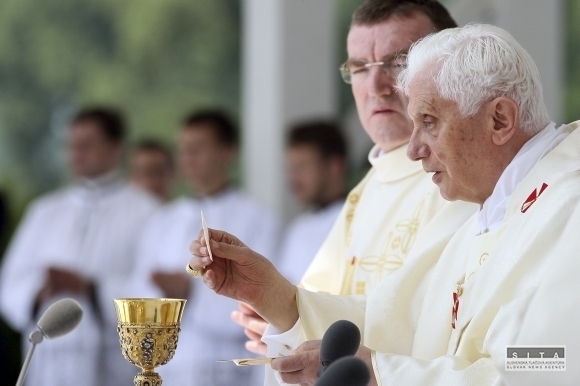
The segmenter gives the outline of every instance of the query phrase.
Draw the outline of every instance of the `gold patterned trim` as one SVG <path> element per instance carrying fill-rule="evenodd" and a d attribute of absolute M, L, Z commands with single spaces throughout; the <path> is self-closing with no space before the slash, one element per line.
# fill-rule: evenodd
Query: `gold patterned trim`
<path fill-rule="evenodd" d="M 171 328 L 180 327 L 180 322 L 173 323 L 161 322 L 157 322 L 137 323 L 123 322 L 119 322 L 118 325 L 122 327 L 131 327 L 148 328 L 152 327 L 157 328 L 157 327 L 166 328 Z"/>
<path fill-rule="evenodd" d="M 347 262 L 344 276 L 340 291 L 340 295 L 346 296 L 352 294 L 352 288 L 353 280 L 356 268 L 357 260 L 356 256 L 353 256 L 351 260 Z"/>

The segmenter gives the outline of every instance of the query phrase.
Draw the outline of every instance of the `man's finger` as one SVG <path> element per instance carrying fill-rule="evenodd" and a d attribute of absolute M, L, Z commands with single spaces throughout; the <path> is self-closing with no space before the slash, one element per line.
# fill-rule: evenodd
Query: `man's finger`
<path fill-rule="evenodd" d="M 307 382 L 304 378 L 303 372 L 299 371 L 298 372 L 282 373 L 280 373 L 280 376 L 284 384 L 294 385 L 307 386 L 313 385 L 314 383 Z"/>
<path fill-rule="evenodd" d="M 225 259 L 234 261 L 239 264 L 246 265 L 250 265 L 254 263 L 261 258 L 266 259 L 256 252 L 248 248 L 244 245 L 240 243 L 240 245 L 231 244 L 226 241 L 217 241 L 212 239 L 210 241 L 210 245 L 213 255 Z"/>
<path fill-rule="evenodd" d="M 300 345 L 295 351 L 297 353 L 303 352 L 316 350 L 320 351 L 321 342 L 323 341 L 319 340 L 314 340 L 312 341 L 307 341 Z"/>
<path fill-rule="evenodd" d="M 190 244 L 189 249 L 190 253 L 194 256 L 203 257 L 208 256 L 207 249 L 205 246 L 203 246 L 199 240 L 193 240 Z"/>
<path fill-rule="evenodd" d="M 319 359 L 317 351 L 309 351 L 301 353 L 297 353 L 285 357 L 273 359 L 270 366 L 275 370 L 280 372 L 280 376 L 285 383 L 296 384 L 305 384 L 310 385 L 315 383 L 317 378 L 316 372 L 319 366 Z"/>
<path fill-rule="evenodd" d="M 245 344 L 245 348 L 249 351 L 255 354 L 261 355 L 262 356 L 266 356 L 267 352 L 267 347 L 263 342 L 257 341 L 252 341 L 247 341 Z"/>
<path fill-rule="evenodd" d="M 219 230 L 208 228 L 210 239 L 218 242 L 241 247 L 247 246 L 240 240 L 236 237 L 226 232 Z"/>
<path fill-rule="evenodd" d="M 306 366 L 305 361 L 304 363 L 305 355 L 303 354 L 299 354 L 297 355 L 291 355 L 283 357 L 273 359 L 270 364 L 273 369 L 282 373 L 287 373 L 299 371 L 303 370 Z"/>
<path fill-rule="evenodd" d="M 215 290 L 218 288 L 216 280 L 216 276 L 214 271 L 210 269 L 207 269 L 202 276 L 205 285 L 209 288 L 217 292 L 219 290 Z"/>
<path fill-rule="evenodd" d="M 246 329 L 244 329 L 244 332 L 246 336 L 250 339 L 254 341 L 261 341 L 261 339 L 263 335 L 258 334 L 250 330 Z"/>
<path fill-rule="evenodd" d="M 238 311 L 233 311 L 231 314 L 231 319 L 238 324 L 251 331 L 262 336 L 265 332 L 266 328 L 268 327 L 268 323 L 260 317 L 249 316 L 242 313 Z"/>
<path fill-rule="evenodd" d="M 240 301 L 238 303 L 238 307 L 240 311 L 246 315 L 251 316 L 259 316 L 255 310 L 248 304 L 244 302 Z"/>
<path fill-rule="evenodd" d="M 194 270 L 200 270 L 206 268 L 212 264 L 213 262 L 207 257 L 202 258 L 197 256 L 193 256 L 190 260 L 189 263 L 189 267 L 190 267 Z"/>

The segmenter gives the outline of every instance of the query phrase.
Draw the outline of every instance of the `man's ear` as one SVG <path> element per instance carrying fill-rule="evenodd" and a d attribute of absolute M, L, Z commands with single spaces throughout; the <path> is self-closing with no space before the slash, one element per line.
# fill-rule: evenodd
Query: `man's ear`
<path fill-rule="evenodd" d="M 493 121 L 493 127 L 491 130 L 491 136 L 494 144 L 500 146 L 508 142 L 516 132 L 519 125 L 519 108 L 516 102 L 512 98 L 502 96 L 495 99 L 488 103 Z"/>

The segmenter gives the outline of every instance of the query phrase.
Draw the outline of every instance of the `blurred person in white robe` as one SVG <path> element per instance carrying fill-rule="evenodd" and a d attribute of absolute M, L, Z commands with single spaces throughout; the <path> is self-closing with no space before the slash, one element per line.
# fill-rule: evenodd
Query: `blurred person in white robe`
<path fill-rule="evenodd" d="M 293 283 L 298 284 L 315 255 L 328 235 L 342 208 L 346 194 L 347 152 L 346 141 L 339 126 L 334 121 L 320 121 L 300 122 L 291 128 L 286 138 L 286 163 L 288 183 L 295 198 L 306 211 L 292 220 L 285 231 L 278 261 L 278 267 L 285 277 Z"/>
<path fill-rule="evenodd" d="M 410 161 L 406 155 L 407 145 L 414 126 L 407 113 L 407 96 L 395 89 L 396 77 L 404 63 L 404 55 L 412 43 L 432 32 L 457 26 L 445 8 L 438 1 L 397 0 L 382 1 L 367 0 L 355 11 L 346 43 L 348 58 L 341 68 L 342 79 L 351 86 L 360 121 L 366 133 L 375 144 L 368 157 L 372 167 L 365 177 L 349 194 L 336 222 L 301 281 L 301 285 L 308 290 L 344 295 L 365 295 L 391 274 L 407 264 L 407 258 L 417 246 L 429 252 L 430 259 L 423 259 L 421 270 L 428 270 L 438 258 L 443 248 L 455 232 L 477 209 L 475 205 L 460 202 L 450 203 L 441 198 L 437 187 L 424 172 L 420 163 Z M 267 326 L 250 308 L 246 307 L 233 314 L 234 319 L 246 329 L 246 333 L 254 339 L 245 346 L 253 352 L 265 353 L 266 348 L 259 339 Z M 289 353 L 295 346 L 288 344 L 289 349 L 276 348 L 268 355 L 277 356 Z"/>
<path fill-rule="evenodd" d="M 275 256 L 280 240 L 281 224 L 277 218 L 254 199 L 233 185 L 230 174 L 238 150 L 238 132 L 232 121 L 222 112 L 217 110 L 196 111 L 185 119 L 179 130 L 177 142 L 177 164 L 179 172 L 189 188 L 190 195 L 178 198 L 167 204 L 149 220 L 141 237 L 141 245 L 137 252 L 139 266 L 127 290 L 127 296 L 138 297 L 167 297 L 188 299 L 181 325 L 181 331 L 175 357 L 166 365 L 158 369 L 166 384 L 192 385 L 251 385 L 260 383 L 261 369 L 251 368 L 237 368 L 229 363 L 215 363 L 219 359 L 247 357 L 243 346 L 244 334 L 230 319 L 230 312 L 236 308 L 236 302 L 230 299 L 218 298 L 200 282 L 192 281 L 184 269 L 189 255 L 188 246 L 201 228 L 200 210 L 204 213 L 209 226 L 218 226 L 244 236 L 250 246 L 267 255 Z"/>
<path fill-rule="evenodd" d="M 28 335 L 35 327 L 37 320 L 49 305 L 59 298 L 72 297 L 80 302 L 84 311 L 83 320 L 73 332 L 61 338 L 45 342 L 36 349 L 26 381 L 27 385 L 76 385 L 97 386 L 119 384 L 130 384 L 135 368 L 122 357 L 116 327 L 116 317 L 111 298 L 121 296 L 125 281 L 135 266 L 133 249 L 145 221 L 160 204 L 156 199 L 125 181 L 118 170 L 122 158 L 125 129 L 121 115 L 113 110 L 97 108 L 81 111 L 73 120 L 68 136 L 68 158 L 74 181 L 71 185 L 36 199 L 29 206 L 7 250 L 2 268 L 0 282 L 0 310 L 7 321 L 22 334 L 25 354 L 28 348 Z"/>
<path fill-rule="evenodd" d="M 130 182 L 154 195 L 164 202 L 169 201 L 172 186 L 174 179 L 174 162 L 172 153 L 162 142 L 155 140 L 142 140 L 132 147 L 131 153 L 129 157 L 129 178 Z"/>
<path fill-rule="evenodd" d="M 211 231 L 212 262 L 208 261 L 204 237 L 193 242 L 190 266 L 202 272 L 205 283 L 217 293 L 245 301 L 283 334 L 274 339 L 307 337 L 338 319 L 351 319 L 361 328 L 364 340 L 357 353 L 371 370 L 371 385 L 468 385 L 549 384 L 567 385 L 578 384 L 577 371 L 541 373 L 537 376 L 498 371 L 506 366 L 507 346 L 528 345 L 571 345 L 567 358 L 580 359 L 577 337 L 578 313 L 565 307 L 572 303 L 559 297 L 577 290 L 577 280 L 569 278 L 580 243 L 574 228 L 580 204 L 580 133 L 578 123 L 557 127 L 550 119 L 543 100 L 539 73 L 531 57 L 508 32 L 498 27 L 474 24 L 433 34 L 418 42 L 409 52 L 407 66 L 398 79 L 399 86 L 409 97 L 408 111 L 415 124 L 408 151 L 409 158 L 421 162 L 446 199 L 477 203 L 481 208 L 451 239 L 430 275 L 424 277 L 412 266 L 421 259 L 411 256 L 408 264 L 384 281 L 366 297 L 343 297 L 311 292 L 293 286 L 280 275 L 268 261 L 246 247 L 235 237 L 216 230 Z M 305 342 L 293 355 L 272 360 L 271 367 L 281 372 L 283 382 L 314 385 L 319 358 L 319 342 Z"/>

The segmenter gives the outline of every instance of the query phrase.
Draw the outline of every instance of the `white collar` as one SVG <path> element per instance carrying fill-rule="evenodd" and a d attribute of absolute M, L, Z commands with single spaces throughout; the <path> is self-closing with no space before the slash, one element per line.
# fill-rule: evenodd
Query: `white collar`
<path fill-rule="evenodd" d="M 407 148 L 408 144 L 406 144 L 385 153 L 377 144 L 372 148 L 369 154 L 368 160 L 377 173 L 377 180 L 383 183 L 388 183 L 403 179 L 417 173 L 424 173 L 424 172 L 421 162 L 410 160 L 407 156 Z"/>
<path fill-rule="evenodd" d="M 508 200 L 518 185 L 537 163 L 540 160 L 548 153 L 561 143 L 570 133 L 568 126 L 563 125 L 556 129 L 554 121 L 552 122 L 528 141 L 523 146 L 503 172 L 495 186 L 492 194 L 484 203 L 478 213 L 478 221 L 481 234 L 493 230 L 499 227 L 503 221 L 507 208 Z"/>
<path fill-rule="evenodd" d="M 112 185 L 114 185 L 121 181 L 121 177 L 119 172 L 116 168 L 110 171 L 95 177 L 78 177 L 77 180 L 78 184 L 84 188 L 91 190 L 101 188 L 106 188 Z"/>

